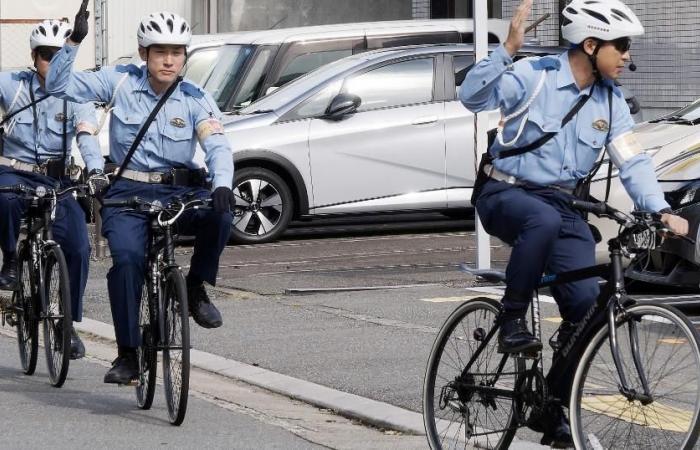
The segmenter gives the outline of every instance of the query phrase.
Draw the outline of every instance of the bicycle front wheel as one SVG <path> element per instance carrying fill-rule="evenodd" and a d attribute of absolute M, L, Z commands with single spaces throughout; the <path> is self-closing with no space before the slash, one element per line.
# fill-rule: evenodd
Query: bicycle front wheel
<path fill-rule="evenodd" d="M 42 298 L 43 309 L 42 314 L 45 351 L 50 383 L 55 387 L 61 387 L 64 383 L 68 373 L 70 353 L 70 337 L 72 324 L 69 281 L 67 266 L 64 255 L 60 247 L 54 246 L 47 249 L 45 253 L 44 280 Z"/>
<path fill-rule="evenodd" d="M 136 388 L 137 406 L 141 409 L 147 410 L 151 408 L 155 393 L 157 362 L 157 322 L 155 319 L 155 298 L 152 297 L 150 291 L 150 282 L 145 282 L 143 288 L 139 311 L 139 328 L 141 335 L 141 344 L 137 349 L 139 372 Z"/>
<path fill-rule="evenodd" d="M 620 392 L 620 378 L 612 355 L 608 325 L 601 327 L 588 344 L 578 365 L 571 391 L 570 406 L 572 432 L 577 449 L 611 449 L 620 448 L 651 449 L 664 448 L 669 450 L 693 448 L 698 436 L 698 423 L 700 404 L 700 347 L 698 333 L 688 318 L 675 309 L 664 305 L 638 304 L 627 309 L 628 315 L 616 324 L 618 344 L 621 362 L 629 387 L 639 394 L 645 393 L 642 379 L 646 378 L 650 396 L 631 400 Z M 632 354 L 636 348 L 639 356 L 636 364 Z"/>
<path fill-rule="evenodd" d="M 21 245 L 18 254 L 18 276 L 19 284 L 18 289 L 13 294 L 13 300 L 14 314 L 17 332 L 17 338 L 19 354 L 23 373 L 27 375 L 32 375 L 35 371 L 37 362 L 38 350 L 38 328 L 37 313 L 33 294 L 31 275 L 32 268 L 28 248 L 26 245 Z"/>
<path fill-rule="evenodd" d="M 183 422 L 187 407 L 189 384 L 190 362 L 189 317 L 186 285 L 184 277 L 178 268 L 168 271 L 165 277 L 162 290 L 164 310 L 162 314 L 164 321 L 165 340 L 162 344 L 163 348 L 163 381 L 168 411 L 171 424 L 179 425 Z"/>
<path fill-rule="evenodd" d="M 495 321 L 501 307 L 497 301 L 486 298 L 478 298 L 463 303 L 448 318 L 439 332 L 430 354 L 424 382 L 423 401 L 423 411 L 424 423 L 429 444 L 432 449 L 461 449 L 476 446 L 489 449 L 506 449 L 514 437 L 518 425 L 515 396 L 516 379 L 524 369 L 524 360 L 498 353 Z M 472 365 L 466 367 L 472 358 Z"/>

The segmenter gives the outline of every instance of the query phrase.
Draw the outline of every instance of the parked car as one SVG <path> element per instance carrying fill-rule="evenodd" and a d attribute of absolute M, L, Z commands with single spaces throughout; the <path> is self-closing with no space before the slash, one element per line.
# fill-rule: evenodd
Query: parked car
<path fill-rule="evenodd" d="M 680 208 L 682 198 L 676 198 L 686 185 L 700 178 L 700 98 L 694 103 L 663 117 L 639 124 L 635 128 L 635 134 L 644 151 L 652 157 L 658 178 L 669 202 L 676 209 Z M 620 182 L 617 171 L 613 169 L 609 201 L 612 206 L 623 211 L 631 211 L 634 205 Z M 596 250 L 596 256 L 599 261 L 604 261 L 607 256 L 607 240 L 616 234 L 617 226 L 608 220 L 592 217 L 591 222 L 601 231 L 602 239 Z M 591 188 L 591 194 L 598 199 L 604 199 L 607 174 L 607 164 L 600 171 Z M 698 218 L 688 218 L 691 224 L 691 238 L 698 239 Z"/>
<path fill-rule="evenodd" d="M 239 111 L 224 125 L 233 149 L 236 169 L 235 190 L 238 204 L 233 235 L 240 242 L 253 243 L 273 240 L 283 232 L 292 218 L 308 218 L 322 215 L 390 212 L 397 211 L 463 211 L 471 206 L 469 200 L 474 180 L 473 116 L 458 100 L 457 91 L 474 60 L 473 45 L 437 45 L 379 50 L 347 57 L 313 71 Z M 519 57 L 558 53 L 558 48 L 525 47 Z M 492 111 L 488 116 L 491 127 L 496 125 L 501 114 Z"/>

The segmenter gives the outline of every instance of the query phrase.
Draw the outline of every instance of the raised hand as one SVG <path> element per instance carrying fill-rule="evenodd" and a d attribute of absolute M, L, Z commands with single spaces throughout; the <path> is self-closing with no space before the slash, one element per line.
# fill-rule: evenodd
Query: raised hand
<path fill-rule="evenodd" d="M 75 44 L 80 44 L 87 35 L 89 30 L 88 21 L 89 15 L 89 11 L 87 11 L 89 0 L 83 0 L 79 10 L 75 17 L 75 19 L 72 32 L 68 39 Z"/>
<path fill-rule="evenodd" d="M 522 47 L 524 43 L 525 24 L 531 13 L 533 0 L 523 0 L 516 10 L 515 14 L 511 21 L 509 32 L 508 36 L 504 44 L 505 50 L 513 57 Z"/>

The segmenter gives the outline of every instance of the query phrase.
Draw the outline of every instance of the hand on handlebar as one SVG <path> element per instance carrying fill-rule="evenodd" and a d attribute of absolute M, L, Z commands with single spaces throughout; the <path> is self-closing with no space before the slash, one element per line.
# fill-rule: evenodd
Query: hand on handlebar
<path fill-rule="evenodd" d="M 674 234 L 680 236 L 686 236 L 689 231 L 689 225 L 687 220 L 682 217 L 672 214 L 667 213 L 663 213 L 660 219 L 663 224 Z"/>
<path fill-rule="evenodd" d="M 109 184 L 109 178 L 102 170 L 98 169 L 92 169 L 88 175 L 87 184 L 89 191 L 90 195 L 97 197 L 99 199 Z"/>

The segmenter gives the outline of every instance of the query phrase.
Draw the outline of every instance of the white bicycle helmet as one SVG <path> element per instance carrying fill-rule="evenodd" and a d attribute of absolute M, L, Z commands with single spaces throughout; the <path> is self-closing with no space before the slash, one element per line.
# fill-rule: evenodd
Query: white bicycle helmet
<path fill-rule="evenodd" d="M 31 50 L 35 50 L 38 47 L 44 46 L 53 47 L 62 47 L 64 44 L 66 39 L 72 32 L 72 30 L 69 23 L 57 20 L 44 20 L 36 25 L 33 29 L 30 36 L 30 44 Z"/>
<path fill-rule="evenodd" d="M 579 44 L 588 38 L 595 38 L 605 41 L 611 41 L 619 38 L 640 36 L 644 34 L 644 29 L 641 23 L 632 10 L 619 0 L 572 0 L 564 9 L 562 13 L 564 17 L 562 28 L 562 37 L 573 44 Z"/>
<path fill-rule="evenodd" d="M 145 48 L 155 44 L 164 45 L 178 45 L 189 46 L 192 35 L 190 27 L 186 20 L 176 14 L 168 12 L 160 12 L 158 13 L 153 13 L 142 19 L 137 31 L 137 35 L 138 45 Z"/>

